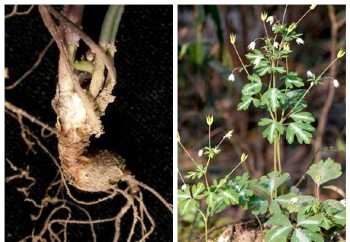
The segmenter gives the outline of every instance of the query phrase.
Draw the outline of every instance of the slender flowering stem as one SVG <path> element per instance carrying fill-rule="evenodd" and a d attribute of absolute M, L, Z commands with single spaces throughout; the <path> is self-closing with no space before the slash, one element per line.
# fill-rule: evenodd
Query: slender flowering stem
<path fill-rule="evenodd" d="M 178 140 L 178 142 L 180 145 L 180 146 L 186 154 L 195 165 L 197 167 L 199 167 L 199 165 L 195 160 L 184 146 L 180 140 Z"/>
<path fill-rule="evenodd" d="M 187 184 L 185 182 L 185 180 L 179 169 L 178 168 L 178 173 L 181 181 L 182 181 L 183 184 Z"/>
<path fill-rule="evenodd" d="M 332 65 L 335 64 L 338 59 L 339 58 L 335 58 L 335 59 L 328 64 L 328 65 L 322 72 L 319 76 L 320 79 Z"/>
<path fill-rule="evenodd" d="M 291 115 L 294 110 L 300 103 L 305 97 L 307 94 L 311 89 L 314 85 L 312 82 L 311 84 L 308 88 L 304 93 L 303 95 L 293 107 L 288 113 L 281 121 L 282 122 L 286 120 L 289 116 L 290 115 Z"/>
<path fill-rule="evenodd" d="M 305 17 L 306 17 L 308 13 L 312 11 L 314 9 L 309 8 L 299 19 L 296 23 L 297 26 L 304 18 Z"/>
<path fill-rule="evenodd" d="M 265 21 L 263 21 L 263 25 L 266 36 L 267 39 L 269 39 L 269 36 L 267 30 Z"/>
<path fill-rule="evenodd" d="M 243 160 L 243 162 L 241 161 L 224 177 L 226 178 L 230 177 L 244 162 Z"/>
<path fill-rule="evenodd" d="M 236 45 L 231 43 L 234 48 L 235 52 L 238 57 L 241 64 L 244 70 L 248 76 L 250 75 L 244 64 L 242 59 L 239 54 L 238 49 L 237 51 Z"/>
<path fill-rule="evenodd" d="M 284 11 L 282 19 L 282 26 L 284 23 L 285 19 L 288 6 L 289 5 L 286 5 Z"/>

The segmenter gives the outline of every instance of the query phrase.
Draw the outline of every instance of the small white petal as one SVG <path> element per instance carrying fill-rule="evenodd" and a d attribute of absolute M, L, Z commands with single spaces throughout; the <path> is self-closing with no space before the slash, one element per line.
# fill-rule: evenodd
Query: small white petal
<path fill-rule="evenodd" d="M 304 44 L 304 40 L 302 38 L 298 38 L 297 37 L 296 42 L 299 46 L 300 44 L 303 45 Z"/>
<path fill-rule="evenodd" d="M 228 81 L 234 82 L 235 81 L 235 77 L 233 73 L 231 73 L 228 77 Z"/>
<path fill-rule="evenodd" d="M 272 25 L 274 21 L 274 17 L 273 16 L 269 16 L 266 20 L 266 22 L 267 22 L 271 23 L 269 24 Z"/>
<path fill-rule="evenodd" d="M 315 76 L 314 72 L 313 74 L 309 69 L 306 74 L 308 78 L 314 78 Z"/>
<path fill-rule="evenodd" d="M 278 48 L 279 47 L 279 43 L 278 42 L 274 42 L 273 45 L 274 48 Z"/>
<path fill-rule="evenodd" d="M 233 134 L 233 130 L 229 130 L 225 135 L 224 138 L 230 139 L 231 138 Z"/>
<path fill-rule="evenodd" d="M 333 85 L 336 89 L 337 88 L 339 87 L 339 83 L 337 79 L 334 79 L 333 81 Z"/>
<path fill-rule="evenodd" d="M 201 157 L 202 157 L 203 153 L 203 150 L 201 148 L 198 152 L 198 156 Z"/>
<path fill-rule="evenodd" d="M 252 42 L 248 45 L 248 49 L 250 50 L 254 50 L 256 45 L 256 43 L 254 41 Z"/>

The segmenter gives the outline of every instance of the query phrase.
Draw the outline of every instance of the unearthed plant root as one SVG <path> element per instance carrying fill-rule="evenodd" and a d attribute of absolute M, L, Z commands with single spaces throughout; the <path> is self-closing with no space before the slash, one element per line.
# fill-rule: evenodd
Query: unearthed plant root
<path fill-rule="evenodd" d="M 29 186 L 17 189 L 25 195 L 25 201 L 31 202 L 38 209 L 38 213 L 31 216 L 32 220 L 41 225 L 39 231 L 37 225 L 33 229 L 32 233 L 20 241 L 68 241 L 68 227 L 72 225 L 84 225 L 90 228 L 92 240 L 97 242 L 97 235 L 94 229 L 95 224 L 114 223 L 115 231 L 113 241 L 119 241 L 121 233 L 126 233 L 120 228 L 123 217 L 131 210 L 133 219 L 126 241 L 145 241 L 151 234 L 156 226 L 154 220 L 143 201 L 143 194 L 142 189 L 152 193 L 172 213 L 172 207 L 158 192 L 134 178 L 125 168 L 125 161 L 118 155 L 106 150 L 101 150 L 93 153 L 88 150 L 91 136 L 99 137 L 103 132 L 103 127 L 100 119 L 109 103 L 113 102 L 112 90 L 116 82 L 116 72 L 112 59 L 115 53 L 114 40 L 115 36 L 98 45 L 91 39 L 77 26 L 81 22 L 82 6 L 69 6 L 64 9 L 63 16 L 53 8 L 49 6 L 39 6 L 39 11 L 46 26 L 52 35 L 60 51 L 58 74 L 59 78 L 54 99 L 52 103 L 57 116 L 56 129 L 50 127 L 21 109 L 9 103 L 6 103 L 6 111 L 17 120 L 21 128 L 21 134 L 30 151 L 36 145 L 49 156 L 58 169 L 58 175 L 50 184 L 43 199 L 38 203 L 30 196 L 30 187 L 35 184 L 35 179 L 29 175 L 29 169 L 19 169 L 9 161 L 12 170 L 19 173 L 7 178 L 7 182 L 24 178 L 32 181 Z M 83 88 L 77 70 L 73 68 L 76 50 L 81 38 L 96 56 L 95 68 L 92 74 L 90 88 Z M 32 131 L 23 123 L 23 117 L 42 127 L 42 138 L 45 130 L 57 135 L 58 143 L 59 162 L 55 157 Z M 107 218 L 94 218 L 90 215 L 89 208 L 101 203 L 120 200 L 120 196 L 125 201 L 123 206 L 115 214 Z M 113 15 L 119 22 L 122 11 L 115 6 L 109 9 L 106 15 Z M 79 190 L 94 196 L 92 200 L 78 198 Z M 86 215 L 86 219 L 78 219 L 76 215 L 78 211 Z M 78 190 L 77 196 L 74 192 L 72 186 Z M 141 231 L 140 236 L 136 236 L 136 230 Z M 95 90 L 94 94 L 90 93 L 90 89 Z M 108 71 L 105 76 L 105 67 Z M 100 80 L 96 85 L 95 80 Z M 96 86 L 99 87 L 96 93 Z"/>
<path fill-rule="evenodd" d="M 118 167 L 123 167 L 123 175 L 118 177 L 119 181 L 117 184 L 108 184 L 109 189 L 102 193 L 94 193 L 99 197 L 92 200 L 83 200 L 74 195 L 66 179 L 63 171 L 58 161 L 55 157 L 32 131 L 23 122 L 22 116 L 16 116 L 18 113 L 11 112 L 12 116 L 18 121 L 22 130 L 26 134 L 23 136 L 27 138 L 26 144 L 31 144 L 28 149 L 32 151 L 34 146 L 38 146 L 43 152 L 47 154 L 57 167 L 59 172 L 54 180 L 47 187 L 45 195 L 39 203 L 30 197 L 30 189 L 36 182 L 35 178 L 30 175 L 28 166 L 24 169 L 16 167 L 11 161 L 7 159 L 11 169 L 16 173 L 6 178 L 6 182 L 13 182 L 18 179 L 24 179 L 30 181 L 29 185 L 19 187 L 17 190 L 25 195 L 25 201 L 32 203 L 39 211 L 31 216 L 32 221 L 36 223 L 41 220 L 46 219 L 39 229 L 36 225 L 33 229 L 32 234 L 19 241 L 69 241 L 67 230 L 68 226 L 76 225 L 89 226 L 91 233 L 91 237 L 93 241 L 98 241 L 94 228 L 95 224 L 114 223 L 115 228 L 114 241 L 118 241 L 122 232 L 120 229 L 121 221 L 125 214 L 132 210 L 133 219 L 128 236 L 128 241 L 145 241 L 152 233 L 156 225 L 152 217 L 143 201 L 143 194 L 142 189 L 146 190 L 156 196 L 169 211 L 172 212 L 172 206 L 158 193 L 153 189 L 139 181 L 125 171 L 123 163 Z M 101 203 L 109 201 L 120 200 L 120 198 L 124 199 L 125 203 L 115 215 L 107 218 L 99 219 L 92 218 L 89 212 L 89 208 Z M 99 158 L 103 157 L 116 158 L 108 152 L 102 151 L 94 156 Z M 78 219 L 74 216 L 77 211 L 81 212 L 86 215 L 86 219 Z M 141 238 L 136 239 L 135 231 L 138 225 L 141 229 Z M 126 183 L 126 188 L 122 189 L 118 188 L 121 183 Z M 100 181 L 100 187 L 107 184 Z M 106 158 L 106 162 L 113 162 Z M 68 194 L 69 199 L 65 198 Z"/>

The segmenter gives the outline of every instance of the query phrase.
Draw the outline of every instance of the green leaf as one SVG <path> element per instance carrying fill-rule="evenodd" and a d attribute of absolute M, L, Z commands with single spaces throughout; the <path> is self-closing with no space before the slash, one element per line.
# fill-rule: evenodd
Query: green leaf
<path fill-rule="evenodd" d="M 338 225 L 343 226 L 345 226 L 346 220 L 346 209 L 344 205 L 340 202 L 336 200 L 331 199 L 325 200 L 327 201 L 322 202 L 322 206 L 325 210 L 326 213 L 328 217 L 331 217 L 333 222 Z"/>
<path fill-rule="evenodd" d="M 180 215 L 183 216 L 190 212 L 199 208 L 199 202 L 193 199 L 187 199 L 189 200 L 184 200 L 179 202 L 179 205 Z"/>
<path fill-rule="evenodd" d="M 284 133 L 284 126 L 280 123 L 274 120 L 265 118 L 263 118 L 259 121 L 258 125 L 261 126 L 267 126 L 263 131 L 263 137 L 265 138 L 272 144 L 276 138 Z"/>
<path fill-rule="evenodd" d="M 311 241 L 316 242 L 324 242 L 324 238 L 323 237 L 319 232 L 315 232 L 307 230 L 303 230 L 303 233 L 307 235 L 307 237 L 311 239 Z"/>
<path fill-rule="evenodd" d="M 243 96 L 240 103 L 238 105 L 238 111 L 245 110 L 247 110 L 249 108 L 250 104 L 253 100 L 253 98 L 249 96 Z"/>
<path fill-rule="evenodd" d="M 216 146 L 214 147 L 204 147 L 204 153 L 203 151 L 204 155 L 205 155 L 210 159 L 211 159 L 215 158 L 213 157 L 220 153 L 221 150 Z M 205 170 L 204 172 L 206 172 Z"/>
<path fill-rule="evenodd" d="M 187 214 L 188 213 L 190 213 L 199 208 L 199 201 L 196 200 L 192 198 L 190 190 L 190 186 L 186 185 L 183 185 L 181 189 L 178 192 L 178 197 L 179 211 L 181 216 L 183 216 Z"/>
<path fill-rule="evenodd" d="M 264 224 L 274 226 L 276 225 L 281 226 L 292 226 L 292 225 L 287 216 L 281 213 L 276 213 L 278 214 L 275 214 Z"/>
<path fill-rule="evenodd" d="M 342 175 L 341 168 L 340 164 L 334 162 L 333 159 L 329 158 L 326 160 L 321 160 L 321 161 L 317 163 L 312 165 L 307 172 L 308 175 L 312 178 L 315 183 L 321 185 L 331 180 L 333 180 L 341 176 Z"/>
<path fill-rule="evenodd" d="M 272 68 L 269 63 L 270 62 L 264 61 L 266 60 L 261 60 L 258 64 L 254 66 L 254 68 L 259 76 L 263 76 L 267 74 L 267 73 L 271 73 L 272 72 Z"/>
<path fill-rule="evenodd" d="M 248 78 L 250 81 L 255 82 L 261 82 L 261 78 L 257 75 L 255 74 L 251 74 L 253 75 L 249 75 Z"/>
<path fill-rule="evenodd" d="M 297 212 L 304 207 L 312 204 L 317 200 L 312 196 L 304 195 L 300 195 L 292 193 L 287 193 L 289 194 L 282 195 L 277 197 L 275 200 L 276 201 L 285 209 L 287 209 L 289 213 L 292 213 Z"/>
<path fill-rule="evenodd" d="M 194 185 L 192 185 L 191 192 L 192 190 L 192 195 L 194 199 L 201 199 L 203 194 L 202 194 L 205 189 L 204 183 L 200 182 Z"/>
<path fill-rule="evenodd" d="M 311 240 L 308 236 L 304 231 L 304 230 L 297 228 L 296 228 L 293 233 L 291 240 L 291 242 L 311 242 Z"/>
<path fill-rule="evenodd" d="M 282 67 L 271 67 L 271 72 L 276 73 L 282 74 L 286 72 L 286 70 Z"/>
<path fill-rule="evenodd" d="M 311 113 L 309 112 L 297 112 L 299 113 L 294 113 L 289 116 L 296 122 L 300 122 L 299 121 L 303 122 L 310 123 L 315 121 L 315 119 Z"/>
<path fill-rule="evenodd" d="M 292 226 L 278 226 L 267 231 L 265 238 L 266 242 L 287 242 L 288 237 L 293 228 Z"/>
<path fill-rule="evenodd" d="M 283 110 L 287 111 L 286 110 L 293 107 L 294 108 L 294 112 L 299 112 L 306 108 L 307 106 L 306 101 L 300 98 L 302 98 L 302 97 L 305 91 L 304 89 L 297 89 L 295 90 L 290 90 L 286 92 L 284 102 L 282 106 Z M 298 103 L 298 104 L 296 107 L 295 105 Z M 301 101 L 299 100 L 301 99 Z"/>
<path fill-rule="evenodd" d="M 205 174 L 206 170 L 206 169 L 203 164 L 202 166 L 201 164 L 197 166 L 195 171 L 189 171 L 186 176 L 186 178 L 193 179 L 191 180 L 197 179 L 199 179 Z"/>
<path fill-rule="evenodd" d="M 245 55 L 247 59 L 248 59 L 252 62 L 250 63 L 255 63 L 253 62 L 257 59 L 261 59 L 260 60 L 264 59 L 264 55 L 260 50 L 256 49 L 254 49 L 254 50 L 250 52 Z"/>
<path fill-rule="evenodd" d="M 284 101 L 284 96 L 280 90 L 276 88 L 270 88 L 264 93 L 262 97 L 262 101 L 266 104 L 271 111 L 274 112 L 278 109 L 277 108 L 281 106 L 281 105 Z"/>
<path fill-rule="evenodd" d="M 310 144 L 311 142 L 312 135 L 311 131 L 312 132 L 315 130 L 313 126 L 312 127 L 309 123 L 297 122 L 291 122 L 293 123 L 289 123 L 287 129 L 286 134 L 286 138 L 289 144 L 292 144 L 294 141 L 294 137 L 296 136 L 299 143 L 301 144 L 305 143 L 306 144 Z"/>
<path fill-rule="evenodd" d="M 254 196 L 251 197 L 249 201 L 249 210 L 250 210 L 252 214 L 257 215 L 264 214 L 267 212 L 268 206 L 268 201 L 260 197 L 254 195 Z"/>
<path fill-rule="evenodd" d="M 269 199 L 271 193 L 289 180 L 290 180 L 290 177 L 288 173 L 284 173 L 282 174 L 278 172 L 271 172 L 264 176 L 261 177 L 257 180 L 253 180 L 249 181 L 249 188 L 256 192 L 258 194 L 263 196 L 267 199 Z"/>
<path fill-rule="evenodd" d="M 262 83 L 260 82 L 251 82 L 253 83 L 249 83 L 244 85 L 242 90 L 242 94 L 246 96 L 251 96 L 260 92 L 262 87 Z"/>
<path fill-rule="evenodd" d="M 262 106 L 261 100 L 256 98 L 253 98 L 253 103 L 255 107 L 259 107 Z"/>
<path fill-rule="evenodd" d="M 293 86 L 297 87 L 301 87 L 304 86 L 303 79 L 298 76 L 297 73 L 293 72 L 289 72 L 287 75 L 282 78 L 282 79 L 285 83 L 286 88 L 293 88 Z"/>
<path fill-rule="evenodd" d="M 321 226 L 322 216 L 320 215 L 314 215 L 316 216 L 306 217 L 307 218 L 299 216 L 297 226 L 305 228 L 311 231 L 316 232 L 320 230 L 319 226 L 320 227 Z"/>
<path fill-rule="evenodd" d="M 214 192 L 207 192 L 206 195 L 206 201 L 208 208 L 209 212 L 211 216 L 224 210 L 227 206 L 224 202 L 223 198 L 216 193 Z"/>
<path fill-rule="evenodd" d="M 271 214 L 281 214 L 282 212 L 281 208 L 277 201 L 276 200 L 272 200 L 274 201 L 271 201 L 269 208 L 270 215 Z"/>

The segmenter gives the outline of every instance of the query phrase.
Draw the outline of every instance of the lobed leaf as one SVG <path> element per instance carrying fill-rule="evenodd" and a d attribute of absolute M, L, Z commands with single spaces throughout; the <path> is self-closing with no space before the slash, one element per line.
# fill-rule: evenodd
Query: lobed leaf
<path fill-rule="evenodd" d="M 330 158 L 329 158 L 325 160 L 324 160 L 312 165 L 307 172 L 308 175 L 312 178 L 315 183 L 321 185 L 331 180 L 333 180 L 341 176 L 342 175 L 341 168 L 340 164 L 334 162 L 334 160 Z"/>

